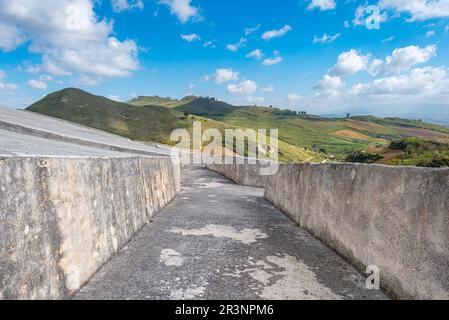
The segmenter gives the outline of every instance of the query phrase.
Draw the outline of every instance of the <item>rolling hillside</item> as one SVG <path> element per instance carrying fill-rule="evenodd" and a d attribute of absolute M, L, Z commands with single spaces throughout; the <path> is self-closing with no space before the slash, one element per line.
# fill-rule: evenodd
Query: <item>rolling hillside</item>
<path fill-rule="evenodd" d="M 289 144 L 322 153 L 331 158 L 343 159 L 352 152 L 359 150 L 367 150 L 374 147 L 385 148 L 393 141 L 408 137 L 417 137 L 444 142 L 449 141 L 449 128 L 420 121 L 397 118 L 379 118 L 372 116 L 359 116 L 346 119 L 336 118 L 323 118 L 311 115 L 297 115 L 290 111 L 273 108 L 254 106 L 235 107 L 209 98 L 197 98 L 183 105 L 180 99 L 175 109 L 191 114 L 211 118 L 217 121 L 238 127 L 255 128 L 279 129 L 280 139 Z"/>
<path fill-rule="evenodd" d="M 157 141 L 163 143 L 168 143 L 170 132 L 177 128 L 189 128 L 189 122 L 182 113 L 159 106 L 145 107 L 141 107 L 113 101 L 103 97 L 93 95 L 78 89 L 69 88 L 51 94 L 27 108 L 28 111 L 32 111 L 84 125 L 126 137 L 134 140 L 151 141 Z"/>
<path fill-rule="evenodd" d="M 196 115 L 192 115 L 180 110 L 214 110 L 205 103 L 189 105 L 190 97 L 182 100 L 187 106 L 181 108 L 152 105 L 144 105 L 138 101 L 134 104 L 116 102 L 100 96 L 96 96 L 78 89 L 68 88 L 48 95 L 41 100 L 29 106 L 27 110 L 66 120 L 129 138 L 135 140 L 147 142 L 155 142 L 174 145 L 170 138 L 171 132 L 176 129 L 185 129 L 192 133 L 192 121 L 201 121 L 203 130 L 211 128 L 220 130 L 224 136 L 225 129 L 237 129 L 237 126 Z M 283 141 L 279 141 L 280 155 L 280 160 L 287 162 L 303 161 L 309 159 L 322 160 L 326 157 L 321 154 L 291 145 Z M 216 105 L 228 109 L 233 107 L 224 103 L 217 102 Z M 208 100 L 195 97 L 195 100 Z M 167 100 L 160 100 L 165 105 Z M 220 110 L 215 114 L 222 114 Z M 152 102 L 158 102 L 155 98 Z"/>
<path fill-rule="evenodd" d="M 201 121 L 203 129 L 214 128 L 219 129 L 223 136 L 226 128 L 279 129 L 279 144 L 280 160 L 286 162 L 310 161 L 314 162 L 344 160 L 350 155 L 356 152 L 367 152 L 386 153 L 385 158 L 392 164 L 405 162 L 392 161 L 399 153 L 388 148 L 393 141 L 411 137 L 416 137 L 441 143 L 449 143 L 449 128 L 420 121 L 395 118 L 384 119 L 371 116 L 361 116 L 344 119 L 338 118 L 331 119 L 268 107 L 250 106 L 235 106 L 210 98 L 189 96 L 179 100 L 155 96 L 149 97 L 139 97 L 127 103 L 120 103 L 76 89 L 66 89 L 49 95 L 32 105 L 27 110 L 37 112 L 124 136 L 135 140 L 160 142 L 174 145 L 169 141 L 170 134 L 174 129 L 183 128 L 192 131 L 192 121 Z"/>

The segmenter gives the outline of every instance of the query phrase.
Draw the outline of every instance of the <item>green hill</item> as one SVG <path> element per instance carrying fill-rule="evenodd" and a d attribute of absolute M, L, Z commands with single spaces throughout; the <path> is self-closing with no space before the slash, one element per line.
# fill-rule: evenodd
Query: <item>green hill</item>
<path fill-rule="evenodd" d="M 144 107 L 136 106 L 118 102 L 99 96 L 93 95 L 78 89 L 69 88 L 50 94 L 39 101 L 31 105 L 27 110 L 66 120 L 126 137 L 134 140 L 151 141 L 155 141 L 163 143 L 169 143 L 169 136 L 172 131 L 177 128 L 188 128 L 190 124 L 183 113 L 172 110 L 159 106 Z"/>
<path fill-rule="evenodd" d="M 76 89 L 66 89 L 49 95 L 29 107 L 28 110 L 52 116 L 124 136 L 136 140 L 174 144 L 168 140 L 173 129 L 183 128 L 192 131 L 192 121 L 201 121 L 203 129 L 216 128 L 223 134 L 226 128 L 279 129 L 279 146 L 280 160 L 286 162 L 336 160 L 344 160 L 358 152 L 386 153 L 384 160 L 390 163 L 400 154 L 389 149 L 391 142 L 409 137 L 416 137 L 440 143 L 449 143 L 449 128 L 420 121 L 395 118 L 379 118 L 371 116 L 359 116 L 345 119 L 337 118 L 324 118 L 271 107 L 247 106 L 235 106 L 210 98 L 189 96 L 179 100 L 155 96 L 151 97 L 139 97 L 127 103 L 120 103 Z"/>
<path fill-rule="evenodd" d="M 186 113 L 191 114 L 202 116 L 211 117 L 220 117 L 228 115 L 241 108 L 242 107 L 236 107 L 221 101 L 216 100 L 213 98 L 206 98 L 200 97 L 195 99 L 184 104 L 177 106 L 176 110 Z"/>
<path fill-rule="evenodd" d="M 217 129 L 224 134 L 225 129 L 236 129 L 237 127 L 226 123 L 195 115 L 188 115 L 174 108 L 152 105 L 134 105 L 114 101 L 100 96 L 95 96 L 79 89 L 69 88 L 48 95 L 41 100 L 29 106 L 27 110 L 66 120 L 129 138 L 135 140 L 148 142 L 152 141 L 171 145 L 175 143 L 169 140 L 171 132 L 176 129 L 186 129 L 192 133 L 192 121 L 201 121 L 203 130 L 211 128 Z M 292 162 L 314 158 L 318 161 L 325 158 L 321 155 L 307 151 L 280 141 L 280 147 L 281 161 Z M 198 108 L 194 105 L 187 105 L 184 110 L 200 110 L 204 105 L 200 103 Z M 230 108 L 227 104 L 217 102 L 218 105 Z M 181 101 L 187 102 L 192 99 L 186 98 Z M 197 98 L 195 100 L 204 101 Z"/>
<path fill-rule="evenodd" d="M 169 98 L 162 98 L 158 96 L 141 96 L 127 102 L 130 104 L 140 106 L 152 105 L 176 109 L 178 111 L 185 113 L 199 116 L 218 117 L 227 115 L 243 107 L 237 107 L 221 101 L 217 100 L 214 98 L 190 96 L 187 96 L 180 100 Z"/>

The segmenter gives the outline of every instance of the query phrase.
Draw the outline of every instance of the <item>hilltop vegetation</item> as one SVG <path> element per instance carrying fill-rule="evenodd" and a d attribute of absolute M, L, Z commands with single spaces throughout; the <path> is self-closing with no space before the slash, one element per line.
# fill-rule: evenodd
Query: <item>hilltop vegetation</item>
<path fill-rule="evenodd" d="M 402 155 L 390 161 L 390 164 L 399 165 L 408 165 L 426 167 L 438 167 L 449 166 L 449 144 L 417 138 L 408 138 L 398 141 L 391 142 L 390 149 L 394 150 L 398 150 L 402 152 Z"/>
<path fill-rule="evenodd" d="M 141 107 L 115 101 L 99 96 L 92 95 L 81 90 L 75 89 L 66 89 L 51 94 L 30 106 L 27 110 L 51 116 L 87 126 L 119 135 L 135 140 L 150 141 L 157 141 L 163 143 L 169 143 L 169 135 L 171 131 L 177 128 L 189 128 L 189 122 L 182 113 L 159 106 L 145 107 Z"/>
<path fill-rule="evenodd" d="M 136 98 L 129 101 L 128 100 L 128 104 L 139 106 L 152 106 L 150 105 L 166 107 L 170 108 L 174 108 L 192 101 L 193 100 L 197 98 L 198 97 L 192 96 L 188 96 L 180 100 L 175 99 L 168 97 L 165 98 L 157 96 L 140 96 Z"/>
<path fill-rule="evenodd" d="M 192 121 L 201 121 L 203 129 L 216 128 L 224 135 L 225 129 L 247 128 L 254 129 L 279 129 L 279 146 L 280 160 L 286 162 L 312 161 L 310 162 L 349 160 L 363 162 L 372 162 L 389 164 L 422 165 L 426 162 L 430 165 L 445 164 L 449 139 L 449 128 L 420 121 L 395 118 L 379 118 L 371 116 L 340 118 L 330 119 L 271 107 L 249 106 L 234 106 L 212 98 L 189 96 L 182 99 L 163 98 L 156 96 L 135 98 L 127 103 L 117 102 L 76 89 L 66 89 L 50 95 L 30 106 L 28 110 L 56 117 L 141 141 L 150 141 L 171 144 L 170 137 L 172 130 L 180 128 L 192 131 Z M 393 141 L 399 141 L 409 137 L 421 138 L 424 144 L 413 149 L 399 150 L 390 148 Z M 433 154 L 431 159 L 429 152 Z"/>

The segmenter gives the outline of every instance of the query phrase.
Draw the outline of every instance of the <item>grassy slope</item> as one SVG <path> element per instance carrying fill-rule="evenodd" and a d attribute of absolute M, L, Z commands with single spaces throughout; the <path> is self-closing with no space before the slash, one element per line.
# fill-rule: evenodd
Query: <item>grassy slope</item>
<path fill-rule="evenodd" d="M 186 115 L 176 109 L 153 105 L 147 106 L 132 105 L 113 101 L 103 97 L 92 95 L 79 89 L 66 89 L 51 94 L 27 108 L 27 110 L 51 116 L 130 138 L 134 140 L 145 141 L 153 141 L 172 145 L 176 143 L 169 140 L 171 132 L 176 129 L 185 129 L 192 133 L 192 121 L 201 121 L 203 130 L 213 128 L 219 129 L 223 134 L 226 128 L 235 130 L 236 126 L 200 116 Z M 314 157 L 316 161 L 324 159 L 321 155 L 315 154 L 280 141 L 281 161 L 289 162 L 302 161 Z M 192 99 L 181 100 L 187 103 Z M 189 109 L 196 106 L 188 106 Z"/>
<path fill-rule="evenodd" d="M 151 105 L 156 106 L 160 106 L 170 108 L 175 108 L 181 105 L 183 105 L 192 101 L 198 97 L 192 96 L 188 96 L 180 100 L 169 98 L 165 98 L 157 96 L 140 96 L 136 98 L 129 101 L 128 100 L 128 104 L 139 106 L 149 106 Z"/>
<path fill-rule="evenodd" d="M 225 124 L 243 128 L 252 128 L 279 129 L 279 138 L 282 144 L 281 151 L 291 149 L 290 153 L 302 152 L 301 159 L 312 154 L 317 162 L 326 158 L 325 154 L 342 160 L 353 151 L 364 150 L 376 148 L 386 150 L 391 141 L 397 140 L 405 137 L 414 136 L 441 141 L 449 141 L 449 128 L 437 125 L 425 123 L 420 121 L 397 118 L 379 118 L 371 116 L 360 116 L 347 119 L 331 119 L 312 116 L 284 115 L 280 109 L 252 106 L 242 107 L 234 107 L 224 103 L 207 99 L 197 98 L 183 105 L 180 99 L 176 109 L 191 114 L 201 115 Z M 289 160 L 295 158 L 289 155 Z"/>
<path fill-rule="evenodd" d="M 177 128 L 189 128 L 189 121 L 185 119 L 184 114 L 159 106 L 141 107 L 113 101 L 100 96 L 95 96 L 77 89 L 66 89 L 51 94 L 41 100 L 30 106 L 27 110 L 59 118 L 130 138 L 131 139 L 145 141 L 155 141 L 164 143 L 168 143 L 170 132 Z"/>
<path fill-rule="evenodd" d="M 279 138 L 289 144 L 304 147 L 316 151 L 322 151 L 328 154 L 333 154 L 337 155 L 359 149 L 363 149 L 374 144 L 386 145 L 389 142 L 383 137 L 388 136 L 397 136 L 396 132 L 387 128 L 372 128 L 365 130 L 360 130 L 366 126 L 362 123 L 352 120 L 331 120 L 322 118 L 293 116 L 282 116 L 273 114 L 268 108 L 258 107 L 247 107 L 249 108 L 240 109 L 224 117 L 214 119 L 237 126 L 255 128 L 279 129 Z M 342 136 L 337 133 L 343 130 L 354 132 L 353 136 Z M 365 134 L 366 138 L 359 138 Z"/>

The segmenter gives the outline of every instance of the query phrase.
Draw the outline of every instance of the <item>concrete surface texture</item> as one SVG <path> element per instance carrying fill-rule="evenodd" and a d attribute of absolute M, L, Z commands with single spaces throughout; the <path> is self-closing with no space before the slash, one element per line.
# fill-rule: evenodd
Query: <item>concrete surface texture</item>
<path fill-rule="evenodd" d="M 129 244 L 108 263 L 75 295 L 75 299 L 285 299 L 389 299 L 381 290 L 366 290 L 365 277 L 334 252 L 291 221 L 264 199 L 262 189 L 236 185 L 222 176 L 203 168 L 189 167 L 183 174 L 182 190 L 178 197 L 137 234 Z"/>
<path fill-rule="evenodd" d="M 240 185 L 262 188 L 266 187 L 268 180 L 268 175 L 261 174 L 262 170 L 266 169 L 267 167 L 266 163 L 262 163 L 258 162 L 257 164 L 236 164 L 238 163 L 222 165 L 224 164 L 208 164 L 207 167 L 209 169 L 225 176 Z"/>
<path fill-rule="evenodd" d="M 397 297 L 407 299 L 449 299 L 449 169 L 433 169 L 344 164 L 308 165 L 281 165 L 277 174 L 269 178 L 266 194 L 266 198 L 283 211 L 301 226 L 323 241 L 362 270 L 367 266 L 374 265 L 380 267 L 381 285 Z"/>
<path fill-rule="evenodd" d="M 158 212 L 169 203 L 180 190 L 180 167 L 167 156 L 169 150 L 140 143 L 52 118 L 10 109 L 0 109 L 0 299 L 55 299 L 68 298 L 126 243 Z"/>
<path fill-rule="evenodd" d="M 42 115 L 36 113 L 0 107 L 0 129 L 6 130 L 31 136 L 49 139 L 56 141 L 69 143 L 102 149 L 138 154 L 143 154 L 153 156 L 162 155 L 167 156 L 171 154 L 168 149 L 132 141 L 128 139 L 101 131 L 75 124 L 62 120 Z"/>
<path fill-rule="evenodd" d="M 84 283 L 117 251 L 179 192 L 179 172 L 168 158 L 123 157 L 119 158 L 80 158 L 9 157 L 0 159 L 0 299 L 54 299 L 67 298 Z"/>
<path fill-rule="evenodd" d="M 128 156 L 135 157 L 136 154 L 122 152 L 86 146 L 77 144 L 42 138 L 38 137 L 0 129 L 0 156 L 11 157 L 36 156 L 53 157 L 70 157 L 74 158 L 79 157 L 126 157 Z"/>

